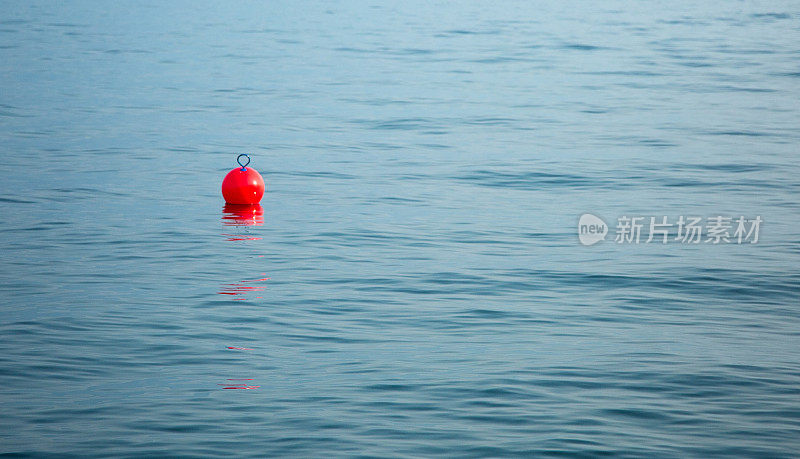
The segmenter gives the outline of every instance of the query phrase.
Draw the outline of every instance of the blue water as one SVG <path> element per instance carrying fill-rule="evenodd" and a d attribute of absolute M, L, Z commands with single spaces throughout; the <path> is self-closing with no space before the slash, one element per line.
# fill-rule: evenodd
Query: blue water
<path fill-rule="evenodd" d="M 131 2 L 118 4 L 32 1 L 0 4 L 0 452 L 29 456 L 368 456 L 375 457 L 608 455 L 625 457 L 794 456 L 800 448 L 800 203 L 800 129 L 800 6 L 795 2 L 613 2 L 571 4 L 523 2 Z M 616 244 L 612 238 L 591 247 L 578 243 L 577 220 L 589 212 L 613 225 L 620 215 L 763 218 L 758 244 Z M 267 183 L 262 215 L 239 218 L 224 209 L 219 184 L 239 153 L 248 152 Z"/>

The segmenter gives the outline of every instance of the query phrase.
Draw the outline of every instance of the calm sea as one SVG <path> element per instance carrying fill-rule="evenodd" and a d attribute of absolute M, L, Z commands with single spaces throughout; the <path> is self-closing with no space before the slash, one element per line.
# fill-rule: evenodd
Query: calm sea
<path fill-rule="evenodd" d="M 605 455 L 626 457 L 795 456 L 800 448 L 800 162 L 800 6 L 795 2 L 256 2 L 31 2 L 0 4 L 0 452 L 21 456 L 362 456 L 376 457 Z M 615 243 L 615 228 L 621 217 L 679 216 L 762 218 L 758 243 Z M 261 210 L 248 214 L 225 208 L 218 186 L 239 153 L 249 153 L 268 185 Z M 578 241 L 577 219 L 588 212 L 609 225 L 607 240 L 588 247 Z"/>

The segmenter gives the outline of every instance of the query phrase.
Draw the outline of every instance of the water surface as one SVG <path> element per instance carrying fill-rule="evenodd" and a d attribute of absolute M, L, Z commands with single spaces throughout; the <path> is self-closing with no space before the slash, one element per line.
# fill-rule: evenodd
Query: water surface
<path fill-rule="evenodd" d="M 142 2 L 123 4 L 25 2 L 0 5 L 0 234 L 0 452 L 24 455 L 137 456 L 519 456 L 524 455 L 793 456 L 800 447 L 800 386 L 798 182 L 800 9 L 790 2 L 712 4 L 614 1 L 601 4 L 373 2 L 250 3 Z M 621 215 L 762 216 L 759 244 L 578 244 L 576 222 L 587 211 L 613 224 Z M 242 215 L 224 208 L 218 185 L 240 152 L 248 152 L 268 185 L 261 211 Z"/>

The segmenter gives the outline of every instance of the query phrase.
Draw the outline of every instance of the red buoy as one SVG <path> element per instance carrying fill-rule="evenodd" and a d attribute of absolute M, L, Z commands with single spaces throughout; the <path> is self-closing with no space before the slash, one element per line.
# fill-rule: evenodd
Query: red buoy
<path fill-rule="evenodd" d="M 250 162 L 250 157 L 246 154 L 240 154 L 237 158 L 237 162 L 241 167 L 235 168 L 228 173 L 223 180 L 221 190 L 226 203 L 231 204 L 258 204 L 263 196 L 265 188 L 264 182 L 261 176 L 255 169 L 246 167 Z M 241 157 L 247 157 L 247 163 L 241 164 Z"/>

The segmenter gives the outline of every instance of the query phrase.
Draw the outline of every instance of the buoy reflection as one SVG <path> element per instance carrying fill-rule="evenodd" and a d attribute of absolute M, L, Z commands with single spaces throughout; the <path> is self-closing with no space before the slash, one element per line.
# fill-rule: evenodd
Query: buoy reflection
<path fill-rule="evenodd" d="M 265 290 L 267 286 L 255 285 L 244 285 L 244 283 L 263 282 L 270 280 L 269 276 L 264 278 L 247 280 L 243 280 L 237 283 L 222 284 L 223 285 L 218 293 L 225 295 L 244 295 L 251 292 L 257 292 Z"/>
<path fill-rule="evenodd" d="M 223 214 L 222 219 L 224 224 L 228 226 L 262 226 L 264 222 L 263 207 L 259 204 L 226 204 L 223 208 Z"/>

